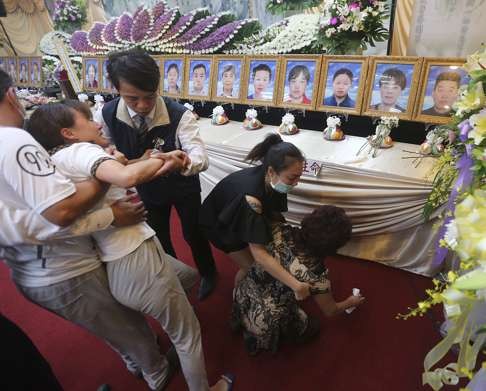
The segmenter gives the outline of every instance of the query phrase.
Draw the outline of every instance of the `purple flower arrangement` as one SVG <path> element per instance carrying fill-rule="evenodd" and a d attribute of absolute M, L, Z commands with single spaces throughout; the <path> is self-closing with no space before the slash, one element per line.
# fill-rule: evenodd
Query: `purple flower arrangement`
<path fill-rule="evenodd" d="M 152 12 L 154 20 L 156 20 L 163 14 L 167 11 L 167 3 L 164 1 L 159 1 L 159 2 L 155 4 L 156 5 L 152 8 Z"/>
<path fill-rule="evenodd" d="M 136 43 L 140 43 L 144 41 L 150 33 L 153 27 L 154 22 L 152 15 L 151 10 L 146 9 L 142 9 L 133 17 L 133 21 L 131 33 L 131 38 L 132 42 Z"/>
<path fill-rule="evenodd" d="M 148 43 L 153 41 L 157 41 L 172 25 L 176 17 L 179 13 L 177 7 L 163 14 L 156 19 L 153 24 L 151 31 L 146 38 L 146 42 Z"/>
<path fill-rule="evenodd" d="M 106 24 L 98 22 L 94 23 L 89 32 L 77 31 L 71 36 L 71 45 L 74 51 L 83 54 L 105 54 L 109 51 L 139 46 L 153 53 L 188 53 L 199 54 L 214 53 L 223 48 L 229 46 L 236 40 L 241 39 L 244 31 L 251 31 L 250 35 L 258 31 L 258 22 L 253 20 L 246 20 L 234 21 L 234 15 L 226 13 L 211 16 L 206 8 L 198 9 L 180 17 L 179 8 L 169 9 L 164 1 L 159 1 L 153 8 L 149 9 L 142 7 L 137 8 L 133 16 L 126 12 L 119 17 L 111 20 Z"/>
<path fill-rule="evenodd" d="M 101 35 L 104 45 L 111 48 L 115 48 L 119 47 L 122 43 L 116 38 L 115 31 L 117 25 L 118 19 L 119 18 L 113 18 L 105 27 Z"/>
<path fill-rule="evenodd" d="M 75 0 L 56 0 L 54 3 L 53 21 L 56 29 L 71 32 L 75 29 L 80 27 L 86 18 L 86 9 L 82 8 L 82 4 L 81 4 Z"/>
<path fill-rule="evenodd" d="M 186 51 L 190 52 L 192 54 L 208 54 L 213 53 L 228 44 L 235 36 L 238 32 L 243 26 L 252 21 L 244 20 L 240 20 L 238 21 L 231 22 L 219 28 L 204 38 L 195 42 L 185 46 Z"/>
<path fill-rule="evenodd" d="M 131 44 L 131 32 L 133 21 L 132 17 L 129 13 L 125 12 L 119 18 L 115 30 L 115 35 L 117 40 L 125 44 Z"/>
<path fill-rule="evenodd" d="M 87 35 L 87 37 L 89 45 L 98 50 L 106 49 L 106 45 L 104 43 L 102 36 L 103 31 L 106 25 L 103 23 L 99 22 L 95 22 L 91 29 L 89 31 Z"/>
<path fill-rule="evenodd" d="M 87 35 L 87 32 L 83 31 L 76 31 L 71 35 L 71 39 L 70 43 L 73 50 L 81 54 L 95 54 L 95 50 L 94 49 L 90 47 Z"/>

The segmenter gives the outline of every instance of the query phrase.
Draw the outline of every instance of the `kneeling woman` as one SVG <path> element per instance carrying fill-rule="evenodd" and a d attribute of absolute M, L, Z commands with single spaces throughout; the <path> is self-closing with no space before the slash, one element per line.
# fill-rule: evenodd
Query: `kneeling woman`
<path fill-rule="evenodd" d="M 323 258 L 334 253 L 349 240 L 351 233 L 351 223 L 343 209 L 326 205 L 318 208 L 302 220 L 301 229 L 282 223 L 273 224 L 273 239 L 267 248 L 274 258 L 278 260 L 287 271 L 300 281 L 310 283 L 312 296 L 326 317 L 331 317 L 341 313 L 346 309 L 361 304 L 364 298 L 359 296 L 351 296 L 341 302 L 335 302 L 330 291 L 330 283 L 327 277 L 327 270 L 323 263 Z M 256 264 L 250 270 L 236 288 L 233 302 L 232 325 L 235 329 L 242 329 L 247 349 L 252 355 L 262 350 L 276 351 L 283 340 L 297 342 L 306 340 L 316 334 L 318 326 L 299 306 L 292 292 L 284 285 L 270 276 Z"/>
<path fill-rule="evenodd" d="M 219 182 L 205 200 L 201 210 L 200 222 L 213 245 L 227 253 L 240 267 L 235 279 L 236 286 L 255 262 L 261 266 L 265 271 L 291 289 L 298 300 L 304 300 L 310 293 L 309 284 L 298 280 L 287 271 L 268 251 L 265 246 L 272 241 L 271 223 L 283 219 L 281 212 L 287 211 L 287 193 L 298 183 L 303 170 L 304 158 L 300 150 L 291 143 L 283 142 L 279 135 L 273 134 L 266 137 L 264 141 L 254 147 L 246 157 L 250 162 L 261 161 L 261 165 L 243 169 L 229 175 Z"/>

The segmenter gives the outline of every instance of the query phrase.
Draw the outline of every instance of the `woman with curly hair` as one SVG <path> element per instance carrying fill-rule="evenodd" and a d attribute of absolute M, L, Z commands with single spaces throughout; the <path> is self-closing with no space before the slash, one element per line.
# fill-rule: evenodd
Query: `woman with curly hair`
<path fill-rule="evenodd" d="M 274 223 L 272 227 L 273 241 L 266 247 L 273 257 L 292 275 L 298 280 L 310 284 L 310 293 L 326 317 L 333 317 L 352 307 L 360 305 L 365 298 L 352 295 L 340 302 L 335 302 L 330 289 L 330 282 L 327 278 L 327 270 L 322 261 L 325 256 L 333 254 L 351 238 L 351 221 L 342 208 L 325 205 L 315 209 L 312 213 L 304 217 L 299 228 L 282 223 Z M 235 289 L 233 298 L 232 325 L 235 330 L 242 329 L 246 347 L 250 354 L 256 354 L 262 350 L 277 351 L 280 343 L 285 340 L 297 342 L 303 342 L 318 334 L 319 328 L 317 320 L 309 317 L 299 306 L 292 290 L 263 270 L 261 266 L 254 264 Z"/>

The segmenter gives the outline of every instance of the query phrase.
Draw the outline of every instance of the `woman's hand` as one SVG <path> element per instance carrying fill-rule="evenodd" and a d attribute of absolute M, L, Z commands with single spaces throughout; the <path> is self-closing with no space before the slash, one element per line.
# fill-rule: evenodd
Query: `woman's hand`
<path fill-rule="evenodd" d="M 365 298 L 362 296 L 361 295 L 357 296 L 351 295 L 346 300 L 346 304 L 347 308 L 354 307 L 356 307 L 360 305 L 364 302 Z"/>
<path fill-rule="evenodd" d="M 114 156 L 117 161 L 124 165 L 126 165 L 128 164 L 128 160 L 124 154 L 122 152 L 118 151 L 114 145 L 111 145 L 106 148 L 105 149 L 106 152 L 111 155 Z"/>
<path fill-rule="evenodd" d="M 307 283 L 302 282 L 298 282 L 296 286 L 293 290 L 294 292 L 295 298 L 299 301 L 306 299 L 310 294 L 310 288 L 311 286 Z"/>

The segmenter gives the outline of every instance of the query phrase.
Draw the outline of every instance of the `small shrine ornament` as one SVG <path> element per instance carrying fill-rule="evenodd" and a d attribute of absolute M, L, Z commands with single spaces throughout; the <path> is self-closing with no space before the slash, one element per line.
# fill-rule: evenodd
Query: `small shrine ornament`
<path fill-rule="evenodd" d="M 299 129 L 295 123 L 295 116 L 289 113 L 286 113 L 282 118 L 282 122 L 278 128 L 278 132 L 281 134 L 286 135 L 291 135 L 295 134 L 299 132 Z"/>
<path fill-rule="evenodd" d="M 439 155 L 443 152 L 446 145 L 450 140 L 451 136 L 451 132 L 449 128 L 439 126 L 429 131 L 426 136 L 426 140 L 420 145 L 420 154 L 425 155 L 430 155 L 435 156 Z M 456 136 L 455 135 L 452 131 L 452 136 Z"/>
<path fill-rule="evenodd" d="M 393 146 L 393 141 L 390 135 L 392 129 L 398 126 L 399 118 L 395 116 L 382 116 L 375 130 L 375 134 L 367 137 L 367 140 L 359 150 L 357 153 L 357 156 L 366 146 L 370 147 L 368 154 L 372 154 L 373 159 L 377 156 L 378 149 L 389 148 Z"/>
<path fill-rule="evenodd" d="M 196 119 L 197 120 L 199 119 L 199 115 L 194 111 L 194 106 L 189 103 L 185 103 L 184 106 L 185 107 L 190 111 L 191 111 L 194 116 Z"/>
<path fill-rule="evenodd" d="M 262 128 L 263 127 L 262 123 L 257 119 L 258 112 L 254 109 L 248 109 L 245 114 L 245 119 L 243 122 L 243 127 L 246 129 L 250 130 L 254 130 Z"/>
<path fill-rule="evenodd" d="M 229 122 L 229 120 L 225 112 L 223 107 L 219 105 L 220 106 L 216 106 L 213 110 L 211 122 L 214 125 L 223 125 Z"/>
<path fill-rule="evenodd" d="M 324 129 L 323 134 L 324 139 L 331 141 L 340 141 L 344 139 L 345 137 L 344 133 L 341 129 L 341 121 L 339 117 L 333 116 L 329 116 L 326 121 L 327 127 Z"/>

